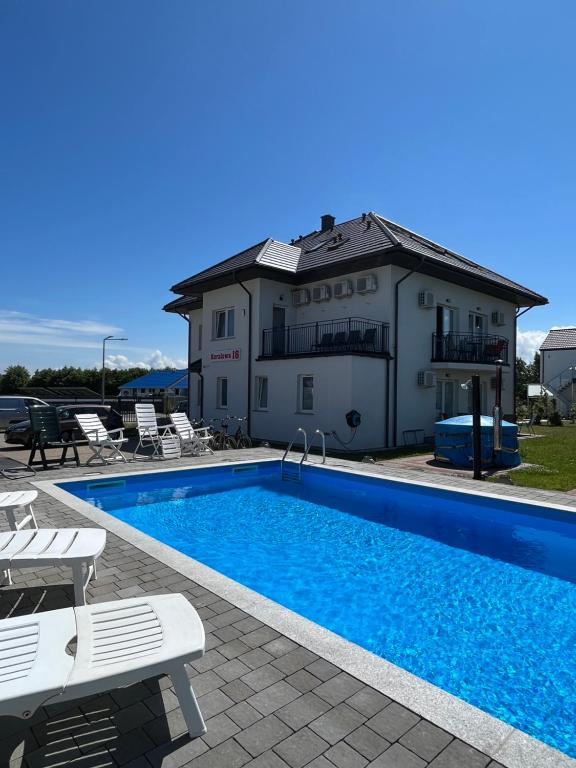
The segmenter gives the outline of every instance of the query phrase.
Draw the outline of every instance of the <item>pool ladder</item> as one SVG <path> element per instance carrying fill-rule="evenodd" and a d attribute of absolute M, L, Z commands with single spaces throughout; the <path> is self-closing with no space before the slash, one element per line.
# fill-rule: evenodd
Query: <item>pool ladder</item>
<path fill-rule="evenodd" d="M 326 460 L 325 433 L 319 429 L 316 430 L 309 444 L 306 431 L 299 426 L 294 436 L 288 445 L 281 460 L 281 479 L 296 482 L 301 482 L 301 472 L 302 464 L 307 460 L 309 452 L 315 440 L 316 436 L 320 436 L 322 448 L 322 465 Z M 304 451 L 299 461 L 286 460 L 299 433 L 304 436 Z"/>

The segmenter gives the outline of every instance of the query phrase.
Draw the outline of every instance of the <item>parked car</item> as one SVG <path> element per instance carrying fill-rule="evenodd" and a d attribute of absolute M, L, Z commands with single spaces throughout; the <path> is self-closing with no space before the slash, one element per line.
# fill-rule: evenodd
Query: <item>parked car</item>
<path fill-rule="evenodd" d="M 47 403 L 37 398 L 22 396 L 0 396 L 0 430 L 4 430 L 11 424 L 22 421 L 28 417 L 28 412 L 27 408 L 30 406 L 47 405 Z"/>
<path fill-rule="evenodd" d="M 104 405 L 76 404 L 72 405 L 65 405 L 56 407 L 60 424 L 62 437 L 65 440 L 86 440 L 74 417 L 77 413 L 96 413 L 108 430 L 118 429 L 124 427 L 121 415 L 110 406 Z M 5 434 L 5 443 L 24 445 L 31 448 L 32 436 L 30 420 L 26 419 L 8 427 Z M 36 405 L 41 404 L 46 405 L 40 401 Z"/>

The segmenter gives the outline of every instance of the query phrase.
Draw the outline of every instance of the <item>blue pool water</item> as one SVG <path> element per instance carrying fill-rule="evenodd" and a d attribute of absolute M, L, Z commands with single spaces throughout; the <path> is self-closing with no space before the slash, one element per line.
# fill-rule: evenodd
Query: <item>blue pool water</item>
<path fill-rule="evenodd" d="M 568 513 L 309 467 L 304 468 L 302 485 L 281 481 L 277 462 L 132 476 L 121 481 L 109 480 L 63 483 L 61 487 L 161 541 L 568 754 L 576 757 L 576 518 Z"/>

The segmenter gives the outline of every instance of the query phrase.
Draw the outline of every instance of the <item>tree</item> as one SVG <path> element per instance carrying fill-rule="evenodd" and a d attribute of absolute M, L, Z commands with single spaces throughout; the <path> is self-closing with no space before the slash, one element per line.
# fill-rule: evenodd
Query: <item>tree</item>
<path fill-rule="evenodd" d="M 17 394 L 22 388 L 27 386 L 30 379 L 30 375 L 27 369 L 21 365 L 13 365 L 6 368 L 2 377 L 0 386 L 2 394 L 12 395 Z"/>
<path fill-rule="evenodd" d="M 521 405 L 525 405 L 527 401 L 527 390 L 528 384 L 533 382 L 530 370 L 531 366 L 525 362 L 522 358 L 517 358 L 516 361 L 515 397 L 517 407 Z"/>

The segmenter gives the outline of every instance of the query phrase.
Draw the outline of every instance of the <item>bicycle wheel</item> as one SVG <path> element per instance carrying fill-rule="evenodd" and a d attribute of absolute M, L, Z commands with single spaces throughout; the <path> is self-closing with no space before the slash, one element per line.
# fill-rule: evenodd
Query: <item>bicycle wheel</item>
<path fill-rule="evenodd" d="M 235 439 L 228 435 L 224 435 L 223 445 L 223 449 L 226 450 L 230 450 L 235 449 L 237 448 L 237 444 L 235 440 Z"/>
<path fill-rule="evenodd" d="M 238 448 L 244 448 L 242 449 L 251 448 L 252 446 L 252 441 L 250 437 L 248 435 L 242 434 L 237 441 Z"/>
<path fill-rule="evenodd" d="M 211 444 L 212 450 L 219 451 L 224 449 L 224 439 L 225 435 L 221 432 L 216 432 L 212 437 Z"/>

